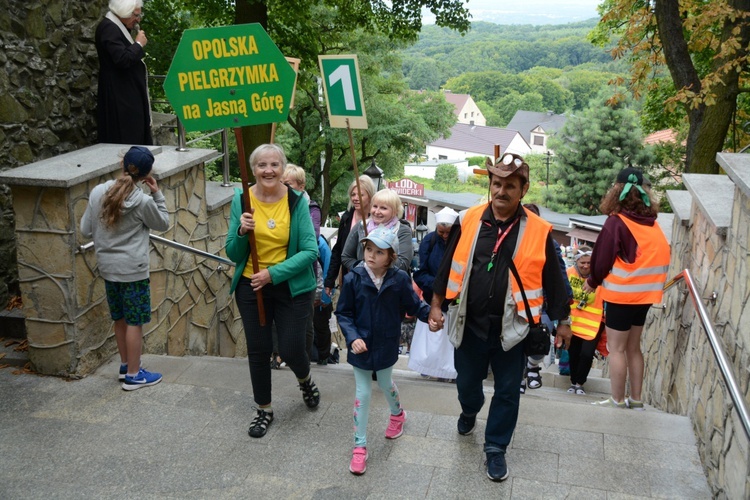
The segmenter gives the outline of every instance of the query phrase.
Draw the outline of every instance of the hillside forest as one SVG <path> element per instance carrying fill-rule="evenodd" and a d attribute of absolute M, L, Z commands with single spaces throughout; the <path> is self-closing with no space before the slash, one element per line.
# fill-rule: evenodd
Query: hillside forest
<path fill-rule="evenodd" d="M 487 126 L 505 127 L 517 110 L 563 113 L 584 110 L 598 93 L 607 87 L 609 81 L 626 74 L 627 66 L 621 61 L 613 61 L 607 48 L 593 45 L 586 37 L 597 25 L 597 18 L 584 22 L 561 25 L 500 25 L 483 22 L 472 23 L 471 30 L 464 36 L 450 30 L 432 25 L 424 26 L 416 44 L 400 51 L 403 62 L 404 76 L 412 90 L 449 90 L 455 93 L 469 93 L 487 118 Z"/>
<path fill-rule="evenodd" d="M 414 3 L 441 12 L 439 25 L 421 26 L 415 11 L 404 12 L 397 1 L 389 11 L 380 4 L 360 2 L 344 7 L 315 2 L 259 2 L 262 12 L 240 12 L 243 4 L 220 0 L 174 2 L 170 0 L 149 0 L 143 26 L 150 34 L 151 72 L 165 75 L 182 29 L 259 20 L 285 55 L 302 58 L 294 107 L 286 123 L 277 126 L 276 141 L 284 146 L 291 161 L 306 169 L 310 196 L 320 200 L 324 213 L 340 211 L 346 206 L 346 189 L 352 178 L 352 160 L 345 130 L 328 127 L 325 106 L 319 101 L 317 54 L 358 53 L 369 126 L 367 130 L 353 131 L 358 165 L 369 165 L 374 159 L 390 180 L 402 177 L 404 164 L 424 152 L 425 145 L 448 133 L 456 119 L 441 92 L 468 93 L 474 98 L 491 126 L 505 127 L 517 110 L 565 113 L 569 123 L 558 134 L 553 160 L 528 158 L 530 163 L 548 169 L 550 182 L 530 191 L 541 198 L 531 200 L 559 210 L 596 213 L 596 202 L 619 168 L 632 165 L 645 168 L 657 187 L 663 178 L 672 183 L 682 170 L 685 156 L 680 140 L 689 134 L 684 101 L 680 101 L 664 64 L 652 63 L 652 82 L 639 88 L 633 87 L 633 73 L 641 55 L 623 46 L 623 33 L 617 31 L 615 17 L 562 25 L 501 25 L 479 22 L 469 24 L 459 2 L 430 0 Z M 679 142 L 665 147 L 643 147 L 643 135 L 668 126 L 679 132 Z M 581 204 L 573 186 L 595 186 L 594 193 Z M 711 105 L 707 95 L 702 106 Z"/>

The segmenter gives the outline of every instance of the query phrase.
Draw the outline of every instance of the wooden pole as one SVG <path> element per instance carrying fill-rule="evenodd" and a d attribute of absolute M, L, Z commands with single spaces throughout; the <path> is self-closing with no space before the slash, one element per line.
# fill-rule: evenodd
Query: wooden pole
<path fill-rule="evenodd" d="M 364 210 L 364 206 L 361 195 L 362 193 L 360 186 L 359 175 L 354 144 L 349 119 L 346 119 L 347 130 L 354 171 L 355 177 L 356 187 L 360 204 L 361 217 L 365 236 L 367 236 L 367 215 Z"/>
<path fill-rule="evenodd" d="M 245 211 L 248 212 L 252 209 L 249 192 L 249 178 L 246 163 L 243 140 L 240 126 L 234 129 L 237 144 L 239 165 L 242 185 L 242 194 L 244 203 Z M 259 271 L 259 267 L 255 236 L 254 231 L 248 231 L 248 239 L 250 247 L 253 272 L 256 275 Z M 259 321 L 260 326 L 266 326 L 266 321 L 262 290 L 256 290 L 256 296 L 258 305 Z M 235 269 L 235 272 L 242 272 L 242 269 Z"/>
<path fill-rule="evenodd" d="M 496 144 L 494 146 L 494 156 L 495 156 L 494 160 L 494 164 L 498 164 L 497 163 L 500 158 L 500 145 Z"/>

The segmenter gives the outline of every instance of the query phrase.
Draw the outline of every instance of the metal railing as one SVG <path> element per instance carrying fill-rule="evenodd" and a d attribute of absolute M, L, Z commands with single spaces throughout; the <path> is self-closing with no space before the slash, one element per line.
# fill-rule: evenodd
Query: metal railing
<path fill-rule="evenodd" d="M 177 146 L 176 151 L 180 152 L 184 152 L 188 151 L 188 146 L 202 140 L 209 138 L 221 133 L 221 150 L 218 155 L 210 160 L 211 162 L 222 158 L 222 187 L 227 187 L 231 186 L 229 171 L 230 167 L 229 163 L 228 146 L 228 132 L 226 128 L 212 131 L 186 142 L 186 132 L 182 123 L 175 113 L 177 134 Z M 171 105 L 167 99 L 153 99 L 152 103 Z M 160 80 L 164 80 L 166 75 L 149 75 L 149 78 Z M 162 127 L 173 128 L 169 125 L 162 125 Z"/>
<path fill-rule="evenodd" d="M 152 242 L 164 244 L 173 248 L 181 250 L 220 262 L 220 264 L 217 268 L 217 272 L 225 269 L 220 265 L 222 264 L 232 267 L 236 264 L 230 260 L 220 256 L 216 255 L 170 240 L 164 238 L 153 234 L 148 235 Z M 78 247 L 78 251 L 83 253 L 94 247 L 94 242 L 92 241 Z"/>
<path fill-rule="evenodd" d="M 696 288 L 692 275 L 688 269 L 684 270 L 666 283 L 663 290 L 666 291 L 681 281 L 685 282 L 703 327 L 706 332 L 709 342 L 717 361 L 731 398 L 742 424 L 747 438 L 750 439 L 750 415 L 738 383 L 734 375 L 731 364 L 722 346 L 706 309 Z M 717 298 L 714 292 L 708 300 Z"/>

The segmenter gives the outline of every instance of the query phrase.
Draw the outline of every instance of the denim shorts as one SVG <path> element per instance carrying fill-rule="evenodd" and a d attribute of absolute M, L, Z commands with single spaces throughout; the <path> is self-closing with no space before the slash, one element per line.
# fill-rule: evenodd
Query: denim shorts
<path fill-rule="evenodd" d="M 151 322 L 150 279 L 131 282 L 112 282 L 105 280 L 105 285 L 110 314 L 113 321 L 117 321 L 124 318 L 127 325 L 134 326 L 139 326 Z"/>

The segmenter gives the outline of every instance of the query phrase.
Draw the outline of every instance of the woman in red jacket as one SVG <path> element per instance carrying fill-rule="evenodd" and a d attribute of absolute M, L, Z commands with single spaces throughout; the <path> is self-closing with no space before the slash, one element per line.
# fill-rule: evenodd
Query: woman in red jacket
<path fill-rule="evenodd" d="M 596 242 L 591 259 L 591 274 L 582 288 L 587 292 L 592 292 L 601 285 L 600 296 L 605 303 L 606 331 L 608 341 L 610 376 L 612 396 L 596 405 L 643 410 L 641 396 L 644 367 L 643 355 L 640 349 L 640 340 L 648 311 L 652 304 L 660 302 L 670 260 L 670 246 L 656 220 L 657 210 L 648 185 L 644 186 L 643 174 L 635 168 L 626 168 L 619 172 L 616 182 L 604 197 L 600 206 L 601 213 L 609 215 Z M 630 376 L 630 395 L 626 400 L 625 393 L 626 377 Z"/>

